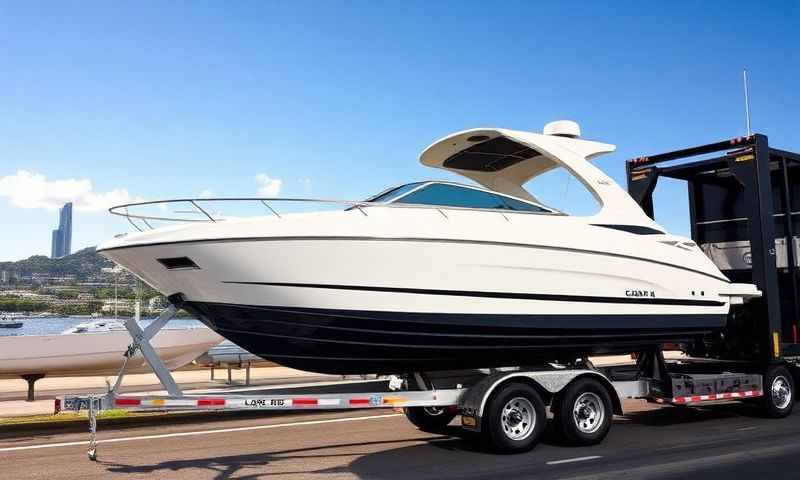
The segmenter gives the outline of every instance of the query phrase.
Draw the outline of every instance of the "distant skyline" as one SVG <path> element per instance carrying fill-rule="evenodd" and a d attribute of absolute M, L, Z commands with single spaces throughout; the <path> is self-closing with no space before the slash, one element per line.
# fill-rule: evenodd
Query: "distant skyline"
<path fill-rule="evenodd" d="M 51 258 L 61 258 L 71 254 L 72 232 L 72 210 L 73 204 L 68 201 L 59 211 L 59 221 L 57 229 L 52 230 L 51 237 Z"/>
<path fill-rule="evenodd" d="M 109 206 L 133 201 L 198 196 L 307 196 L 361 200 L 393 184 L 432 178 L 463 181 L 455 176 L 418 165 L 417 154 L 436 139 L 458 130 L 485 126 L 540 131 L 547 122 L 564 118 L 579 122 L 585 137 L 619 145 L 617 152 L 596 159 L 596 164 L 624 187 L 624 159 L 728 138 L 745 133 L 741 72 L 746 67 L 750 71 L 753 127 L 778 148 L 800 151 L 800 28 L 800 2 L 613 2 L 544 2 L 510 1 L 490 6 L 482 2 L 210 2 L 1 2 L 0 13 L 0 217 L 10 233 L 0 236 L 0 261 L 49 253 L 54 214 L 65 202 L 73 203 L 73 251 L 96 244 L 133 227 L 105 211 Z M 528 186 L 542 201 L 576 214 L 592 212 L 591 200 L 562 173 L 554 172 Z M 666 180 L 658 184 L 656 220 L 674 233 L 688 234 L 685 187 Z"/>

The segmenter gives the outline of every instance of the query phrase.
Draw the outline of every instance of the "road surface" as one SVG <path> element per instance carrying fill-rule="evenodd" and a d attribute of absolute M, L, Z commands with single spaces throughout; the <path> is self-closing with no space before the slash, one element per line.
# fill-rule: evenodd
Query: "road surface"
<path fill-rule="evenodd" d="M 0 431 L 0 479 L 116 478 L 223 479 L 229 478 L 408 479 L 436 478 L 638 479 L 741 478 L 800 479 L 800 413 L 783 420 L 762 419 L 747 405 L 731 404 L 694 409 L 668 407 L 640 409 L 623 417 L 616 417 L 610 434 L 602 444 L 592 447 L 563 446 L 550 431 L 542 444 L 528 454 L 496 455 L 481 452 L 472 439 L 432 435 L 416 431 L 403 417 L 390 410 L 287 414 L 247 413 L 182 420 L 169 418 L 152 423 L 100 429 L 99 462 L 91 462 L 86 458 L 85 431 L 14 433 Z"/>

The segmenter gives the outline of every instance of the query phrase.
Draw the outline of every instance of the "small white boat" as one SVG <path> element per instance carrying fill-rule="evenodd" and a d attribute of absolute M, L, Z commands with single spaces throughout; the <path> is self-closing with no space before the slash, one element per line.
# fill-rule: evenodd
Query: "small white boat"
<path fill-rule="evenodd" d="M 25 375 L 72 376 L 114 375 L 123 363 L 123 353 L 131 342 L 131 338 L 124 326 L 116 321 L 103 320 L 80 324 L 58 335 L 31 335 L 0 337 L 0 377 L 19 377 Z M 223 338 L 205 326 L 194 328 L 162 329 L 150 342 L 170 370 L 184 366 L 220 342 Z M 151 371 L 140 353 L 130 359 L 126 368 L 126 373 L 141 373 Z"/>

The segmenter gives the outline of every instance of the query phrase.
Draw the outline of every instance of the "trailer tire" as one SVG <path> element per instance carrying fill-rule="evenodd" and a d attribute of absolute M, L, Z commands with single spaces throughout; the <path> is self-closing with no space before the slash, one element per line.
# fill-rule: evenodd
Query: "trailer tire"
<path fill-rule="evenodd" d="M 445 407 L 407 407 L 403 409 L 408 420 L 420 430 L 429 433 L 442 433 L 449 424 L 455 417 L 457 413 Z"/>
<path fill-rule="evenodd" d="M 544 432 L 547 420 L 544 402 L 538 392 L 530 385 L 516 382 L 512 382 L 499 387 L 487 402 L 484 411 L 481 431 L 486 447 L 498 453 L 518 453 L 531 450 L 538 442 Z"/>
<path fill-rule="evenodd" d="M 773 366 L 768 369 L 764 377 L 764 394 L 762 402 L 762 408 L 766 416 L 770 418 L 783 418 L 791 414 L 794 403 L 794 391 L 793 378 L 785 366 Z"/>
<path fill-rule="evenodd" d="M 561 392 L 556 401 L 553 411 L 557 429 L 565 441 L 574 445 L 593 445 L 601 442 L 605 437 L 610 429 L 613 415 L 612 401 L 606 388 L 599 382 L 591 378 L 580 378 L 569 385 Z"/>

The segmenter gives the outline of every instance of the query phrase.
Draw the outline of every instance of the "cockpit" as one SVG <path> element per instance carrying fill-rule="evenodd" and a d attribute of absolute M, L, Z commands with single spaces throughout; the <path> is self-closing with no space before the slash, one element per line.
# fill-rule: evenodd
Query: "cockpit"
<path fill-rule="evenodd" d="M 550 208 L 528 201 L 476 187 L 448 182 L 416 182 L 402 185 L 383 192 L 367 200 L 369 202 L 389 204 L 398 203 L 460 208 L 502 210 L 535 213 L 561 213 Z"/>

